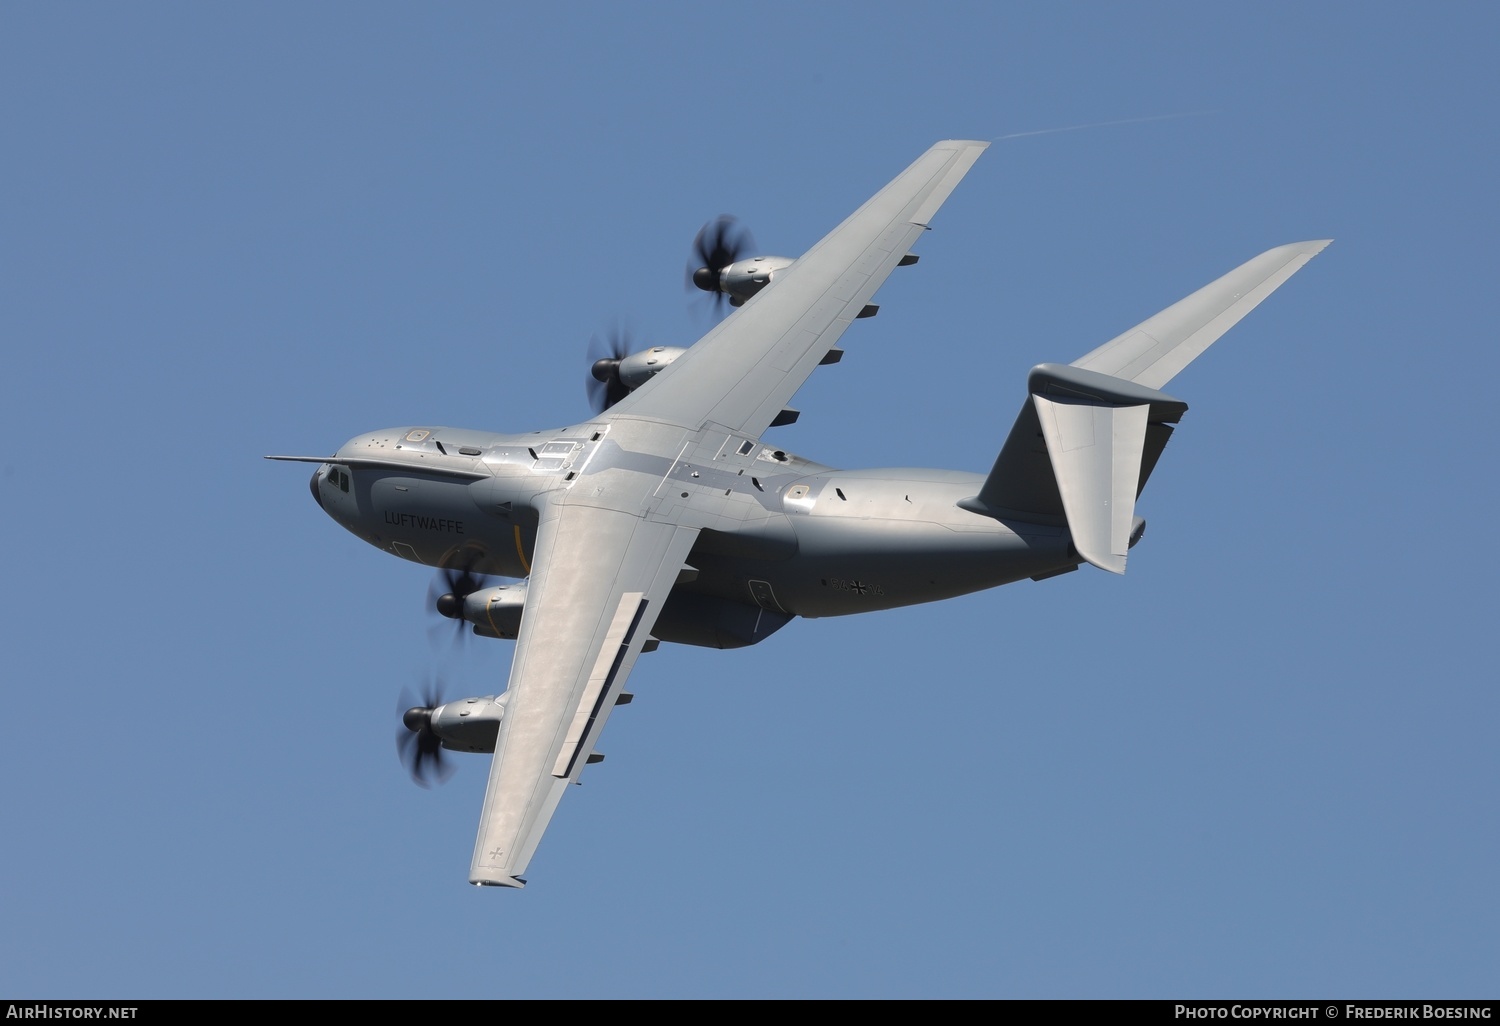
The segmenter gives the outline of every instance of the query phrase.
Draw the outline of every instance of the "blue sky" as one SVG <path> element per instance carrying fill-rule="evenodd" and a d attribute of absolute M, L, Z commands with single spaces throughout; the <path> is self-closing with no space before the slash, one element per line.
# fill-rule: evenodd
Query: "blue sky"
<path fill-rule="evenodd" d="M 4 522 L 0 599 L 9 731 L 0 752 L 0 994 L 16 997 L 1494 997 L 1500 953 L 1494 505 L 1496 15 L 1484 4 L 938 4 L 763 4 L 750 6 L 11 4 L 0 17 L 0 320 Z M 304 471 L 259 460 L 267 452 L 328 452 L 359 431 L 412 422 L 524 431 L 583 420 L 586 340 L 619 318 L 652 344 L 690 344 L 710 323 L 680 282 L 693 232 L 721 211 L 739 214 L 767 252 L 798 255 L 937 138 L 978 137 L 1172 113 L 1196 115 L 995 144 L 943 208 L 912 267 L 880 292 L 881 316 L 850 329 L 844 362 L 814 375 L 780 444 L 830 465 L 989 468 L 1036 362 L 1071 360 L 1265 248 L 1307 238 L 1338 240 L 1171 385 L 1192 406 L 1138 507 L 1150 525 L 1124 579 L 1091 570 L 914 609 L 793 624 L 758 648 L 728 653 L 665 647 L 636 666 L 635 703 L 610 720 L 600 765 L 560 808 L 519 894 L 465 884 L 486 764 L 470 756 L 441 791 L 413 788 L 394 757 L 397 694 L 438 665 L 453 696 L 498 691 L 509 667 L 507 642 L 434 653 L 426 634 L 426 571 L 364 546 L 311 505 Z"/>

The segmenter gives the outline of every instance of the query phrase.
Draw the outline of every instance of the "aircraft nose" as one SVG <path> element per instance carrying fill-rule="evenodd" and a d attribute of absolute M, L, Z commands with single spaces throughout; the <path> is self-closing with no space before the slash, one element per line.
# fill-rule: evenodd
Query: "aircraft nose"
<path fill-rule="evenodd" d="M 318 485 L 318 479 L 321 467 L 319 471 L 315 471 L 310 480 L 310 489 L 313 497 L 320 509 L 324 509 Z"/>

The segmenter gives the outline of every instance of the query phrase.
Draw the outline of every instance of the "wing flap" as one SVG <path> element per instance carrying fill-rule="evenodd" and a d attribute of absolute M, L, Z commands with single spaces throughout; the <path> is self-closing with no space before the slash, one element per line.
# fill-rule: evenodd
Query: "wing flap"
<path fill-rule="evenodd" d="M 553 777 L 568 778 L 576 763 L 577 757 L 590 737 L 591 729 L 596 725 L 607 690 L 617 676 L 626 657 L 635 631 L 645 610 L 646 602 L 642 592 L 634 591 L 623 594 L 606 634 L 597 659 L 586 683 L 561 750 L 552 770 Z"/>

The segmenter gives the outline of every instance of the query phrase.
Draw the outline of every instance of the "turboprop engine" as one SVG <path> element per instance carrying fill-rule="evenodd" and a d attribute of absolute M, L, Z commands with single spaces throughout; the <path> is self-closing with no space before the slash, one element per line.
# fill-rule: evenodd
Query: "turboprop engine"
<path fill-rule="evenodd" d="M 416 784 L 425 788 L 446 781 L 453 771 L 443 754 L 444 749 L 477 753 L 490 753 L 494 751 L 509 695 L 477 697 L 441 703 L 439 697 L 440 685 L 431 681 L 419 703 L 408 708 L 402 714 L 403 728 L 398 730 L 396 739 L 398 755 Z"/>
<path fill-rule="evenodd" d="M 436 609 L 442 615 L 451 619 L 462 620 L 473 625 L 474 633 L 489 637 L 511 640 L 517 639 L 527 591 L 527 581 L 520 581 L 463 593 L 449 592 L 436 599 Z"/>
<path fill-rule="evenodd" d="M 673 595 L 668 599 L 654 627 L 646 651 L 651 651 L 660 641 L 711 648 L 736 648 L 757 643 L 789 621 L 790 617 L 755 606 L 712 595 Z M 447 618 L 472 625 L 473 634 L 508 640 L 517 639 L 527 594 L 526 580 L 465 591 L 466 582 L 478 583 L 477 577 L 456 578 L 446 584 L 451 589 L 435 598 L 436 611 Z M 426 699 L 428 706 L 439 708 L 436 693 Z"/>
<path fill-rule="evenodd" d="M 655 346 L 619 359 L 603 358 L 595 361 L 590 371 L 595 380 L 610 385 L 616 382 L 627 393 L 638 388 L 684 353 L 687 349 L 679 347 Z"/>
<path fill-rule="evenodd" d="M 702 227 L 695 239 L 685 275 L 686 285 L 713 294 L 716 304 L 726 299 L 733 306 L 740 306 L 768 284 L 776 272 L 796 262 L 792 258 L 776 256 L 747 256 L 756 248 L 752 236 L 731 215 L 722 215 Z"/>
<path fill-rule="evenodd" d="M 726 265 L 715 272 L 707 266 L 699 268 L 693 275 L 694 284 L 704 291 L 727 294 L 730 305 L 737 307 L 756 294 L 770 282 L 776 272 L 790 266 L 795 261 L 791 258 L 774 256 L 758 256 Z"/>
<path fill-rule="evenodd" d="M 668 366 L 686 350 L 680 347 L 654 346 L 635 351 L 629 334 L 618 326 L 614 331 L 593 335 L 588 348 L 590 371 L 585 380 L 589 403 L 596 413 L 602 413 Z"/>
<path fill-rule="evenodd" d="M 405 710 L 402 716 L 403 729 L 397 733 L 398 754 L 416 783 L 425 788 L 446 781 L 454 770 L 443 755 L 443 750 L 483 754 L 494 753 L 510 692 L 496 696 L 469 697 L 440 704 L 415 705 Z M 616 698 L 616 704 L 628 704 L 634 696 L 622 691 Z M 603 754 L 591 752 L 587 759 L 588 765 L 603 762 Z M 436 703 L 435 693 L 423 699 L 429 703 Z"/>
<path fill-rule="evenodd" d="M 442 747 L 456 751 L 483 753 L 493 752 L 509 694 L 496 696 L 473 697 L 452 701 L 433 707 L 414 707 L 403 713 L 403 723 L 414 735 L 429 731 L 441 742 Z"/>

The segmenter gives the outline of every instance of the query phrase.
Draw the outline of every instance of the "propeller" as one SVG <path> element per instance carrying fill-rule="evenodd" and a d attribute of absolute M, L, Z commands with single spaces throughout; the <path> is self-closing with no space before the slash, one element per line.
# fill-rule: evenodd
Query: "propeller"
<path fill-rule="evenodd" d="M 441 740 L 431 727 L 431 712 L 442 703 L 440 681 L 429 677 L 420 696 L 416 696 L 403 687 L 398 708 L 404 725 L 396 733 L 397 754 L 417 785 L 430 789 L 433 783 L 441 784 L 451 777 L 455 768 L 444 759 Z"/>
<path fill-rule="evenodd" d="M 438 614 L 453 621 L 452 640 L 455 644 L 465 638 L 467 622 L 461 616 L 464 599 L 470 594 L 487 586 L 487 577 L 473 572 L 473 567 L 479 558 L 470 552 L 459 566 L 441 568 L 428 588 L 427 601 L 428 607 Z M 429 629 L 429 637 L 436 643 L 447 630 L 446 624 L 434 623 Z"/>
<path fill-rule="evenodd" d="M 693 241 L 692 256 L 686 268 L 685 288 L 694 287 L 713 294 L 716 312 L 729 297 L 720 290 L 720 277 L 724 268 L 750 254 L 755 248 L 753 237 L 732 215 L 724 214 L 704 225 Z"/>
<path fill-rule="evenodd" d="M 586 353 L 590 364 L 590 375 L 584 380 L 590 408 L 598 415 L 621 400 L 630 392 L 619 379 L 619 362 L 632 352 L 632 342 L 628 332 L 619 326 L 601 336 L 597 334 L 591 337 Z"/>

